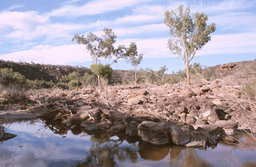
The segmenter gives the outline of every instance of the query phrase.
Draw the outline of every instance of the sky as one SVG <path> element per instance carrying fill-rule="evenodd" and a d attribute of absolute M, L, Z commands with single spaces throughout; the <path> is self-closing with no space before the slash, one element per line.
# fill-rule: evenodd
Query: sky
<path fill-rule="evenodd" d="M 157 71 L 162 66 L 166 65 L 169 72 L 184 69 L 182 59 L 172 54 L 167 45 L 167 42 L 170 37 L 168 28 L 164 23 L 164 13 L 168 10 L 175 10 L 181 4 L 191 9 L 191 13 L 198 12 L 204 12 L 208 17 L 208 24 L 212 23 L 216 23 L 217 29 L 211 36 L 211 41 L 206 44 L 202 49 L 198 51 L 192 63 L 197 62 L 205 67 L 232 62 L 256 59 L 256 0 L 53 0 L 0 0 L 0 60 L 6 60 L 18 62 L 80 66 L 90 67 L 92 60 L 90 55 L 84 45 L 79 45 L 72 41 L 73 34 L 85 34 L 92 32 L 100 36 L 104 28 L 111 28 L 117 36 L 117 44 L 123 44 L 127 46 L 132 42 L 137 43 L 138 51 L 144 55 L 144 56 L 139 68 L 150 68 Z M 132 69 L 132 66 L 128 64 L 124 59 L 111 66 L 115 69 Z"/>

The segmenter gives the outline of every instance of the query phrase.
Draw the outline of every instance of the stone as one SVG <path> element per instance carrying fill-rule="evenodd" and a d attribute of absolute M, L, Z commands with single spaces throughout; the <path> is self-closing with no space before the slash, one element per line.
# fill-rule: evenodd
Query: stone
<path fill-rule="evenodd" d="M 231 135 L 235 135 L 235 130 L 233 129 L 227 129 L 223 128 L 223 130 L 224 130 L 226 135 L 230 136 Z"/>
<path fill-rule="evenodd" d="M 201 91 L 205 93 L 211 91 L 210 87 L 206 86 L 205 86 L 201 88 Z"/>
<path fill-rule="evenodd" d="M 195 125 L 200 125 L 198 126 L 202 125 L 206 125 L 207 123 L 207 121 L 206 120 L 198 119 L 197 119 L 195 123 Z"/>
<path fill-rule="evenodd" d="M 92 119 L 96 122 L 100 122 L 100 121 L 102 118 L 102 114 L 103 112 L 99 109 L 95 108 L 97 109 L 94 109 L 87 111 L 88 115 L 92 118 L 94 118 Z"/>
<path fill-rule="evenodd" d="M 171 138 L 173 143 L 177 145 L 184 145 L 191 141 L 191 135 L 190 137 L 189 133 L 185 132 L 182 132 L 181 129 L 180 129 L 177 127 L 173 125 L 171 125 L 170 130 Z"/>
<path fill-rule="evenodd" d="M 238 127 L 238 123 L 234 121 L 230 120 L 217 120 L 219 121 L 215 121 L 214 124 L 215 125 L 222 128 L 229 129 L 237 129 Z"/>
<path fill-rule="evenodd" d="M 231 136 L 225 136 L 223 139 L 224 142 L 229 143 L 239 143 L 237 139 L 235 137 Z"/>
<path fill-rule="evenodd" d="M 140 96 L 131 97 L 133 98 L 128 99 L 128 104 L 130 105 L 143 104 L 144 100 L 145 102 L 145 97 L 142 95 L 138 95 Z"/>
<path fill-rule="evenodd" d="M 180 116 L 180 120 L 183 122 L 186 122 L 186 113 L 182 113 Z"/>
<path fill-rule="evenodd" d="M 199 118 L 205 118 L 209 116 L 211 112 L 211 110 L 208 110 L 204 111 L 204 112 L 200 114 Z"/>
<path fill-rule="evenodd" d="M 186 118 L 186 123 L 189 124 L 193 124 L 197 121 L 196 120 L 192 115 L 188 114 Z"/>
<path fill-rule="evenodd" d="M 114 125 L 110 128 L 111 132 L 115 134 L 119 133 L 124 132 L 126 128 L 124 124 L 117 124 L 115 125 Z"/>
<path fill-rule="evenodd" d="M 213 104 L 218 105 L 222 105 L 222 103 L 220 99 L 214 99 L 212 102 Z"/>
<path fill-rule="evenodd" d="M 94 123 L 82 122 L 80 126 L 84 128 L 84 130 L 88 133 L 92 133 L 100 129 L 95 125 L 97 124 Z"/>
<path fill-rule="evenodd" d="M 86 104 L 82 101 L 81 101 L 76 104 L 80 107 L 81 107 L 85 105 Z"/>
<path fill-rule="evenodd" d="M 215 122 L 219 120 L 220 120 L 218 115 L 215 109 L 211 109 L 213 110 L 210 110 L 210 114 L 208 118 L 209 121 L 211 122 Z"/>
<path fill-rule="evenodd" d="M 138 136 L 138 127 L 139 123 L 135 121 L 130 121 L 128 122 L 129 121 L 125 122 L 126 129 L 125 134 L 126 135 L 130 137 L 133 137 Z"/>
<path fill-rule="evenodd" d="M 192 96 L 196 96 L 196 92 L 195 94 L 190 88 L 186 88 L 182 93 L 184 97 L 191 98 Z"/>
<path fill-rule="evenodd" d="M 201 140 L 203 141 L 193 141 L 186 144 L 186 147 L 201 147 L 206 148 L 207 144 L 207 141 L 205 140 Z"/>
<path fill-rule="evenodd" d="M 143 121 L 138 127 L 138 135 L 143 141 L 156 145 L 164 145 L 169 144 L 168 131 L 166 125 L 163 123 L 156 122 L 150 121 Z"/>
<path fill-rule="evenodd" d="M 80 119 L 85 120 L 89 118 L 89 116 L 87 112 L 83 112 L 79 113 L 79 115 Z"/>
<path fill-rule="evenodd" d="M 87 105 L 83 105 L 85 106 L 81 106 L 78 110 L 77 112 L 79 113 L 80 112 L 84 112 L 85 111 L 93 109 L 90 107 L 92 106 Z"/>

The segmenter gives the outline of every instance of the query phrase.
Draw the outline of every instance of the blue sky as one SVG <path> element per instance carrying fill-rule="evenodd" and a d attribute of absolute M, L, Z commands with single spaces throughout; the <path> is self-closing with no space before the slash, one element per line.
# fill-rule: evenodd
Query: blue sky
<path fill-rule="evenodd" d="M 70 40 L 75 33 L 85 34 L 89 32 L 93 32 L 100 36 L 104 27 L 111 28 L 118 37 L 117 44 L 124 44 L 128 46 L 131 41 L 137 44 L 139 52 L 144 54 L 144 59 L 139 67 L 145 68 L 149 67 L 155 70 L 166 64 L 170 72 L 184 68 L 181 58 L 177 57 L 170 52 L 167 47 L 168 33 L 168 27 L 163 23 L 165 10 L 174 10 L 181 4 L 191 8 L 192 13 L 196 11 L 203 12 L 209 17 L 208 23 L 216 23 L 217 27 L 216 31 L 212 34 L 212 40 L 199 51 L 192 62 L 198 62 L 205 66 L 209 66 L 231 62 L 256 59 L 256 0 L 53 0 L 0 0 L 0 59 L 20 62 L 30 62 L 48 64 L 74 65 L 90 67 L 91 61 L 90 56 L 83 45 L 78 45 Z M 124 61 L 117 63 L 112 66 L 116 69 L 131 69 L 131 66 Z"/>

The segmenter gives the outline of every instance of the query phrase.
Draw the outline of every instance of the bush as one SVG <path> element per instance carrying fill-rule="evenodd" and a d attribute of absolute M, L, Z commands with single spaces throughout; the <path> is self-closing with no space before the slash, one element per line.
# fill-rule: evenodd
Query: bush
<path fill-rule="evenodd" d="M 242 91 L 241 92 L 243 97 L 251 99 L 256 99 L 256 83 L 249 83 L 245 84 L 242 88 Z"/>
<path fill-rule="evenodd" d="M 47 89 L 51 88 L 55 85 L 52 81 L 46 82 L 48 81 L 38 80 L 33 80 L 35 81 L 31 80 L 27 80 L 27 88 L 32 89 L 41 89 L 45 88 Z"/>
<path fill-rule="evenodd" d="M 96 83 L 96 79 L 95 75 L 90 75 L 89 73 L 85 73 L 82 77 L 81 80 L 83 85 L 87 86 L 90 85 L 95 85 Z"/>
<path fill-rule="evenodd" d="M 64 89 L 69 89 L 69 85 L 65 83 L 61 82 L 59 82 L 55 85 L 59 88 Z"/>
<path fill-rule="evenodd" d="M 106 79 L 110 80 L 112 77 L 113 70 L 110 66 L 110 64 L 104 65 L 100 64 L 96 65 L 97 64 L 92 64 L 91 67 L 92 74 L 93 73 L 96 75 L 98 75 Z"/>
<path fill-rule="evenodd" d="M 69 88 L 74 89 L 74 88 L 78 88 L 82 86 L 82 83 L 78 80 L 71 80 L 68 85 L 69 85 Z"/>
<path fill-rule="evenodd" d="M 9 68 L 2 68 L 4 69 L 0 69 L 0 83 L 4 86 L 16 85 L 20 87 L 24 87 L 26 84 L 26 78 L 21 74 L 17 72 L 15 72 L 11 69 Z"/>
<path fill-rule="evenodd" d="M 3 91 L 2 90 L 2 94 L 6 102 L 12 104 L 20 102 L 24 102 L 29 101 L 29 98 L 27 97 L 26 92 L 14 86 L 10 86 L 12 87 L 5 87 Z"/>

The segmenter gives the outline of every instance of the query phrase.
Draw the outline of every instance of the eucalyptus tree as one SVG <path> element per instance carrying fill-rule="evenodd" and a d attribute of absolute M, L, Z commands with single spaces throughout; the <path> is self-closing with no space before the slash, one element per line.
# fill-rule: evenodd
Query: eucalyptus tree
<path fill-rule="evenodd" d="M 116 49 L 114 45 L 116 43 L 116 39 L 117 37 L 112 30 L 108 28 L 104 28 L 102 37 L 98 37 L 98 36 L 92 33 L 88 33 L 87 35 L 83 35 L 75 34 L 72 40 L 72 41 L 76 41 L 78 44 L 82 44 L 85 45 L 91 56 L 93 60 L 92 71 L 97 75 L 98 85 L 101 90 L 102 88 L 101 77 L 108 76 L 112 76 L 109 74 L 106 75 L 106 71 L 103 70 L 106 69 L 110 72 L 112 72 L 113 71 L 109 69 L 112 64 L 117 62 L 119 59 L 128 57 L 127 56 L 127 50 L 129 50 L 129 48 L 127 48 L 123 45 L 118 45 Z M 113 59 L 113 62 L 104 66 L 100 63 L 101 58 L 106 59 Z"/>
<path fill-rule="evenodd" d="M 207 24 L 208 17 L 203 13 L 197 12 L 191 15 L 189 8 L 184 9 L 183 5 L 180 5 L 178 9 L 174 11 L 174 10 L 165 12 L 165 18 L 164 22 L 169 28 L 169 32 L 171 37 L 168 42 L 168 46 L 172 53 L 182 57 L 184 64 L 186 68 L 187 80 L 187 84 L 190 84 L 189 68 L 189 64 L 194 57 L 197 51 L 202 48 L 205 44 L 211 40 L 210 34 L 214 32 L 217 26 L 213 23 L 208 25 Z"/>
<path fill-rule="evenodd" d="M 135 43 L 131 43 L 129 47 L 126 52 L 127 59 L 133 67 L 134 69 L 134 81 L 136 87 L 137 85 L 137 68 L 143 58 L 143 54 L 138 54 L 137 47 Z"/>

